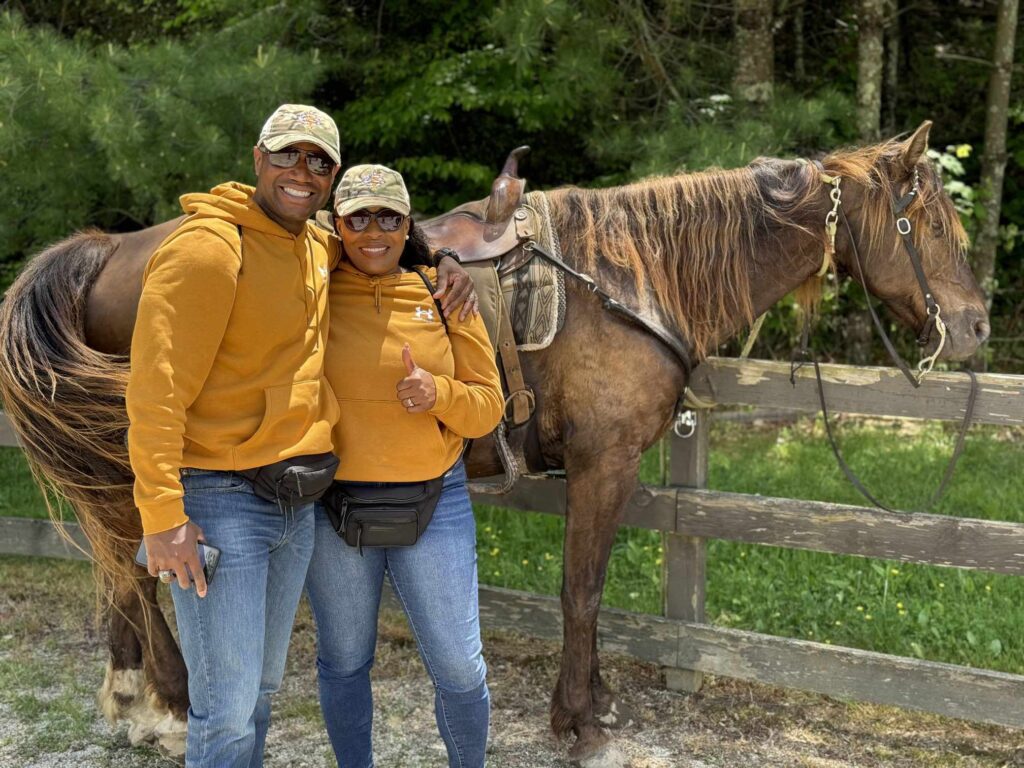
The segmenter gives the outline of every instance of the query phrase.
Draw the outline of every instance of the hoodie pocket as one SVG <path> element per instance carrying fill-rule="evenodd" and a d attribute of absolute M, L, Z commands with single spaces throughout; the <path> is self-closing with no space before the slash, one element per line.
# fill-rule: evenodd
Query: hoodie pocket
<path fill-rule="evenodd" d="M 321 392 L 321 379 L 314 379 L 266 388 L 264 392 L 265 400 L 265 410 L 263 418 L 257 430 L 252 436 L 237 447 L 236 451 L 241 452 L 259 446 L 270 444 L 277 450 L 284 450 L 301 441 L 319 416 L 319 399 Z"/>

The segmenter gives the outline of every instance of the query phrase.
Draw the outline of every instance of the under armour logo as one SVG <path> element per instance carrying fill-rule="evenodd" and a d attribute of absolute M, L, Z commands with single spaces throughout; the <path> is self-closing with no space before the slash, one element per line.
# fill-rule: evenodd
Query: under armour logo
<path fill-rule="evenodd" d="M 422 320 L 425 322 L 432 322 L 434 319 L 434 310 L 431 308 L 424 308 L 418 306 L 415 311 L 415 315 L 418 320 Z"/>

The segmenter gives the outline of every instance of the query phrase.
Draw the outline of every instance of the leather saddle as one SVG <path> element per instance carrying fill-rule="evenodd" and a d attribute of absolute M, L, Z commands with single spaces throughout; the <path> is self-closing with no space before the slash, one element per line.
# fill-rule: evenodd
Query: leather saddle
<path fill-rule="evenodd" d="M 525 180 L 518 175 L 518 162 L 530 149 L 522 145 L 510 153 L 499 175 L 495 178 L 488 198 L 464 204 L 440 216 L 418 224 L 433 249 L 447 247 L 455 249 L 474 280 L 480 297 L 481 311 L 497 352 L 506 394 L 504 423 L 498 427 L 499 438 L 512 458 L 508 461 L 503 457 L 507 476 L 504 490 L 510 488 L 518 474 L 532 464 L 523 458 L 527 427 L 534 414 L 536 405 L 534 393 L 524 378 L 508 309 L 502 296 L 498 275 L 513 271 L 528 260 L 533 254 L 522 246 L 536 237 L 534 217 L 524 204 Z"/>
<path fill-rule="evenodd" d="M 448 247 L 456 250 L 464 264 L 498 260 L 535 234 L 526 212 L 521 210 L 526 183 L 518 174 L 518 162 L 530 149 L 522 145 L 510 153 L 501 172 L 492 183 L 491 194 L 485 199 L 466 203 L 446 213 L 417 225 L 433 248 Z"/>

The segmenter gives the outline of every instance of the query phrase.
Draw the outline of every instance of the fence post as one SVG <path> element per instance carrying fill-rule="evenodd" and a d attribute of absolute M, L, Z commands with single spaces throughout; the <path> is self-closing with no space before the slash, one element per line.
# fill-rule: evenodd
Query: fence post
<path fill-rule="evenodd" d="M 666 617 L 695 622 L 705 622 L 706 546 L 704 538 L 671 533 L 663 533 L 663 612 Z M 669 485 L 703 488 L 707 487 L 710 414 L 704 410 L 695 410 L 696 424 L 693 434 L 688 438 L 681 438 L 670 432 Z M 663 671 L 666 687 L 671 690 L 697 692 L 702 686 L 703 674 L 699 671 L 665 667 Z"/>

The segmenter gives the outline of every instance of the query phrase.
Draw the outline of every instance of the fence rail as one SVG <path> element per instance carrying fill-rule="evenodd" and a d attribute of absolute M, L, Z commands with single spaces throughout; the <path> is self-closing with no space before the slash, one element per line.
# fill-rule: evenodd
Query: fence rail
<path fill-rule="evenodd" d="M 670 487 L 639 487 L 627 505 L 624 523 L 664 533 L 664 618 L 611 610 L 602 611 L 600 637 L 602 647 L 663 665 L 670 688 L 698 690 L 704 672 L 1016 727 L 1024 727 L 1024 676 L 925 661 L 711 626 L 704 623 L 706 539 L 710 538 L 1012 574 L 1024 573 L 1024 525 L 929 514 L 896 514 L 864 507 L 706 491 L 709 448 L 708 415 L 699 413 L 696 431 L 688 440 L 671 437 Z M 965 374 L 933 373 L 919 390 L 912 389 L 895 369 L 821 365 L 830 410 L 871 416 L 962 420 L 970 384 Z M 800 369 L 791 385 L 789 364 L 712 358 L 695 370 L 692 383 L 697 395 L 723 405 L 749 405 L 813 412 L 819 409 L 812 369 Z M 482 586 L 481 610 L 484 626 L 522 631 L 554 639 L 561 637 L 561 613 L 556 599 Z M 979 424 L 1024 425 L 1024 377 L 980 373 L 975 419 Z M 509 494 L 498 497 L 478 493 L 475 500 L 550 514 L 565 514 L 565 481 L 553 478 L 523 478 Z M 44 521 L 5 520 L 0 525 L 0 551 L 63 557 L 74 553 Z M 0 419 L 0 445 L 16 444 L 5 420 Z"/>

